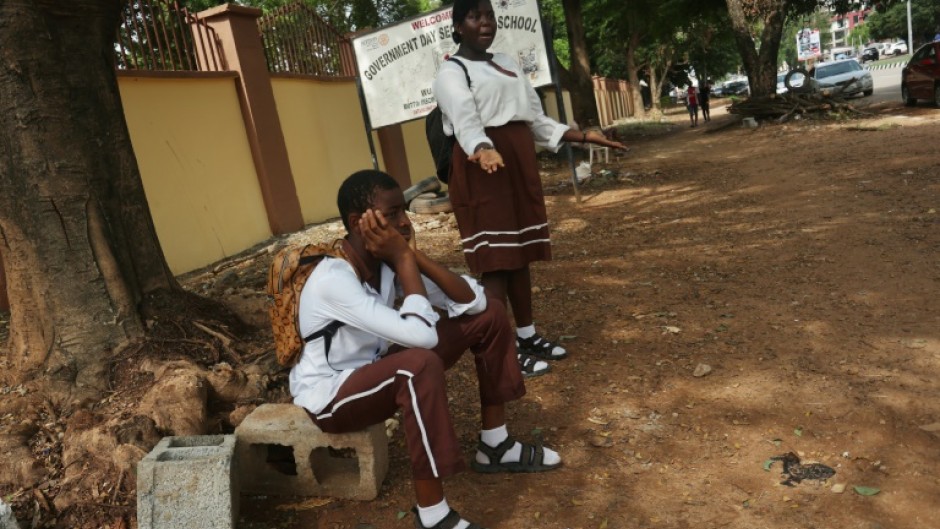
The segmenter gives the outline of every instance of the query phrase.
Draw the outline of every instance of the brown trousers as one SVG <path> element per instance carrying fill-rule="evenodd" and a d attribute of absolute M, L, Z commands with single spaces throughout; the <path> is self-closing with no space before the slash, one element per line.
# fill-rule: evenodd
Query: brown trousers
<path fill-rule="evenodd" d="M 391 348 L 389 353 L 373 363 L 359 368 L 344 382 L 334 400 L 321 413 L 311 416 L 320 429 L 331 434 L 356 431 L 391 418 L 398 409 L 402 409 L 402 421 L 415 479 L 444 478 L 463 470 L 464 464 L 448 407 L 444 371 L 454 365 L 468 348 L 473 353 L 479 384 L 480 402 L 482 406 L 498 405 L 521 398 L 526 392 L 515 351 L 514 336 L 504 304 L 489 298 L 487 310 L 479 314 L 449 319 L 443 318 L 437 323 L 438 345 L 434 350 Z"/>

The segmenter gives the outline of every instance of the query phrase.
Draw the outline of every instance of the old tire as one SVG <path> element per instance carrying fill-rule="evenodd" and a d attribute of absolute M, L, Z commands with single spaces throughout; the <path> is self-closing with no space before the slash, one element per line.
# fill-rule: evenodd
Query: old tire
<path fill-rule="evenodd" d="M 787 73 L 784 79 L 784 83 L 788 91 L 792 93 L 807 93 L 812 91 L 812 83 L 808 71 L 804 68 L 800 67 L 791 70 Z M 791 85 L 791 79 L 793 75 L 798 73 L 801 74 L 804 80 L 801 86 L 795 87 Z"/>
<path fill-rule="evenodd" d="M 417 197 L 409 204 L 409 210 L 414 213 L 423 214 L 430 214 L 452 212 L 452 207 L 449 198 L 446 194 L 427 198 L 421 197 Z"/>
<path fill-rule="evenodd" d="M 863 93 L 864 96 L 869 96 L 873 95 L 874 90 L 872 89 L 868 89 L 870 90 L 865 90 Z"/>
<path fill-rule="evenodd" d="M 409 203 L 421 194 L 429 192 L 435 192 L 441 189 L 442 185 L 435 175 L 421 180 L 404 191 L 405 204 Z"/>

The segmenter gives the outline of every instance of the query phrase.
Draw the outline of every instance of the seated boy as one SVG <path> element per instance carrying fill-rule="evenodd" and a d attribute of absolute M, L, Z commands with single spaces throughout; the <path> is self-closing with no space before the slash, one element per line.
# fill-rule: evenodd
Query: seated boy
<path fill-rule="evenodd" d="M 525 388 L 516 356 L 513 331 L 502 303 L 486 298 L 482 287 L 471 278 L 458 276 L 408 245 L 413 235 L 402 192 L 396 181 L 383 172 L 367 170 L 354 173 L 341 184 L 337 205 L 348 234 L 341 244 L 348 260 L 325 258 L 314 270 L 301 292 L 299 311 L 300 333 L 306 337 L 336 321 L 343 323 L 329 341 L 320 338 L 307 343 L 299 361 L 290 374 L 290 388 L 295 404 L 304 407 L 324 432 L 337 433 L 360 430 L 391 417 L 399 408 L 411 461 L 417 502 L 415 526 L 420 529 L 480 529 L 451 510 L 443 496 L 442 479 L 462 470 L 464 466 L 448 408 L 444 370 L 454 365 L 468 348 L 473 354 L 479 383 L 482 429 L 472 468 L 480 472 L 536 472 L 554 469 L 562 464 L 557 452 L 535 445 L 521 444 L 509 437 L 505 423 L 504 403 L 523 397 Z M 449 317 L 441 318 L 431 305 L 444 309 Z M 403 298 L 400 308 L 393 308 L 397 297 Z"/>

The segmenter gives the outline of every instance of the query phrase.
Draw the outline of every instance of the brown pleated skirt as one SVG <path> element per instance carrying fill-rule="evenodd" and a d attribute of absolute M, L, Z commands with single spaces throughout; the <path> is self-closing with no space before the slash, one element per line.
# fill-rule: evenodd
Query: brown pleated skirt
<path fill-rule="evenodd" d="M 512 122 L 502 126 L 486 128 L 486 132 L 503 158 L 506 166 L 489 175 L 478 164 L 467 161 L 467 156 L 459 144 L 455 144 L 452 159 L 453 166 L 449 187 L 449 194 L 460 233 L 462 249 L 468 266 L 473 273 L 520 269 L 532 262 L 552 259 L 545 203 L 536 159 L 534 140 L 528 125 L 523 122 Z"/>

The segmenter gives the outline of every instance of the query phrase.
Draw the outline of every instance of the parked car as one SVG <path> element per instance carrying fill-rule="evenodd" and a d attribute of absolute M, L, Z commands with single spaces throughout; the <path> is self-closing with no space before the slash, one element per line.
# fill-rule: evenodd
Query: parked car
<path fill-rule="evenodd" d="M 883 58 L 888 55 L 887 51 L 889 44 L 882 42 L 877 42 L 869 45 L 869 47 L 875 48 L 878 52 L 879 58 Z"/>
<path fill-rule="evenodd" d="M 921 46 L 913 55 L 907 64 L 902 70 L 901 88 L 902 98 L 907 106 L 913 106 L 918 99 L 932 100 L 936 106 L 940 107 L 940 41 L 935 41 Z"/>
<path fill-rule="evenodd" d="M 861 62 L 864 63 L 870 61 L 877 61 L 880 57 L 880 53 L 877 47 L 871 46 L 873 47 L 866 47 L 863 51 L 861 55 Z"/>
<path fill-rule="evenodd" d="M 902 40 L 899 40 L 889 44 L 888 45 L 885 50 L 885 55 L 900 55 L 907 54 L 909 50 L 908 46 L 906 42 Z"/>
<path fill-rule="evenodd" d="M 868 96 L 873 93 L 873 80 L 870 72 L 864 68 L 854 59 L 848 59 L 837 61 L 820 63 L 816 65 L 813 76 L 819 87 L 823 89 L 841 86 L 841 95 L 847 96 L 861 94 Z"/>
<path fill-rule="evenodd" d="M 722 96 L 745 95 L 749 95 L 749 84 L 747 80 L 741 80 L 739 81 L 732 81 L 725 83 L 722 89 Z"/>

